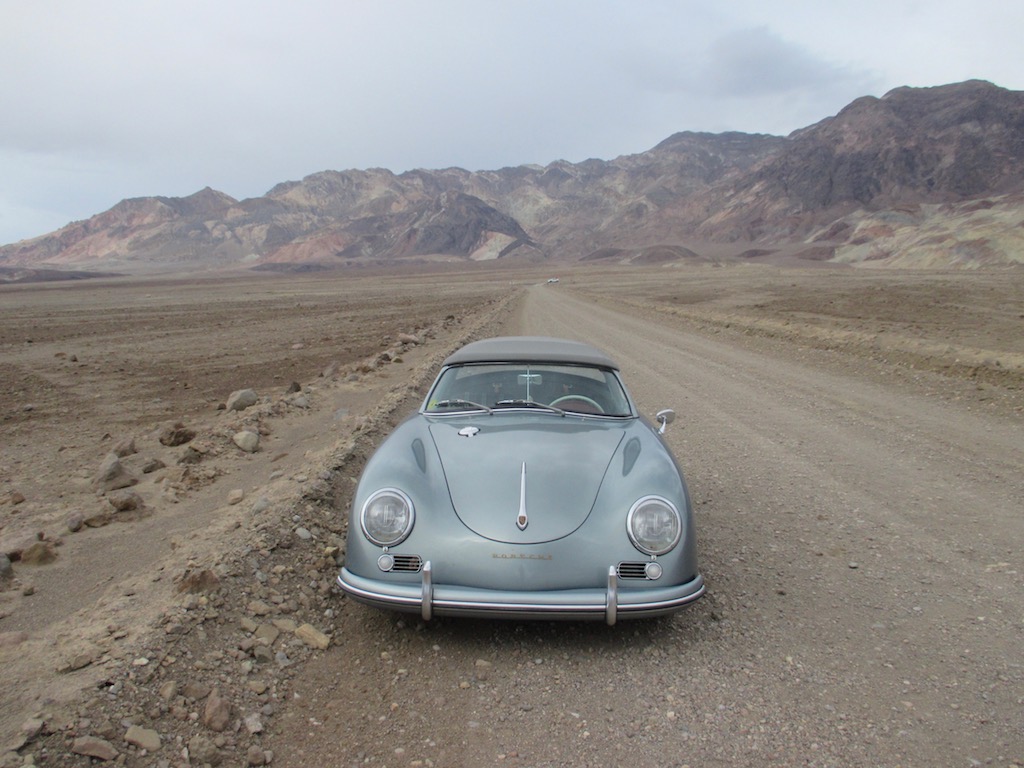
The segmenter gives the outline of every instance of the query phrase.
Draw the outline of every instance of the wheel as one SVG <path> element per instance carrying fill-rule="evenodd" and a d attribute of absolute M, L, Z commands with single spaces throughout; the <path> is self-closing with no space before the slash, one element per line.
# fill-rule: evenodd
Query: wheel
<path fill-rule="evenodd" d="M 574 394 L 569 394 L 560 397 L 548 404 L 553 407 L 559 407 L 561 403 L 575 401 L 587 405 L 595 411 L 593 412 L 604 414 L 604 409 L 594 400 L 585 396 Z M 578 410 L 570 408 L 568 410 Z M 589 408 L 588 410 L 583 412 L 589 412 Z"/>

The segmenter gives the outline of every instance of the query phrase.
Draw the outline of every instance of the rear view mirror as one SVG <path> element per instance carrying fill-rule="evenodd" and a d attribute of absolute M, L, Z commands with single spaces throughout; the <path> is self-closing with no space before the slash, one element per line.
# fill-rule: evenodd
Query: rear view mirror
<path fill-rule="evenodd" d="M 675 419 L 676 413 L 671 409 L 660 410 L 656 415 L 656 420 L 660 426 L 658 430 L 658 434 L 664 434 L 668 425 L 672 423 Z"/>

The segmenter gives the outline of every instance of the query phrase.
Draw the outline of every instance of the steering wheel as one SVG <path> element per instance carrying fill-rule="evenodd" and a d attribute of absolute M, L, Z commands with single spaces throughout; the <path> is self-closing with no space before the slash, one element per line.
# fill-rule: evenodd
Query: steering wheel
<path fill-rule="evenodd" d="M 550 406 L 557 407 L 562 403 L 570 401 L 576 401 L 590 406 L 597 413 L 603 414 L 604 410 L 599 403 L 588 397 L 577 394 L 569 394 L 560 397 L 549 403 Z"/>

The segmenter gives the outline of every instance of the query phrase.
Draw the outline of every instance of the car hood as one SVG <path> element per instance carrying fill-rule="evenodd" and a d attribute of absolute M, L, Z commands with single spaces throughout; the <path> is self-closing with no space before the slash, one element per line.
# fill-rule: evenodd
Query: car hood
<path fill-rule="evenodd" d="M 624 436 L 624 428 L 613 422 L 580 421 L 548 416 L 513 417 L 513 424 L 492 416 L 470 422 L 462 419 L 431 423 L 429 430 L 439 455 L 456 515 L 476 534 L 496 541 L 518 544 L 535 544 L 565 537 L 582 525 L 592 509 L 608 467 Z"/>

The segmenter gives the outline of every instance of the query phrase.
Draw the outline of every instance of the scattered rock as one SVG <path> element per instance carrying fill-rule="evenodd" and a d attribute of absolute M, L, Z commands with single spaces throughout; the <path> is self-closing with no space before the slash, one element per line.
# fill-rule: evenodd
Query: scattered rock
<path fill-rule="evenodd" d="M 92 736 L 83 736 L 75 739 L 71 749 L 72 753 L 89 757 L 93 757 L 105 761 L 110 761 L 116 759 L 120 753 L 107 740 Z"/>
<path fill-rule="evenodd" d="M 399 333 L 397 338 L 400 343 L 415 345 L 417 345 L 420 343 L 420 339 L 416 335 L 405 333 Z"/>
<path fill-rule="evenodd" d="M 17 491 L 13 491 L 10 495 L 9 499 L 12 506 L 16 506 L 24 502 L 26 498 L 23 494 Z"/>
<path fill-rule="evenodd" d="M 152 457 L 143 464 L 141 470 L 143 474 L 149 474 L 160 469 L 166 468 L 166 464 L 162 461 Z"/>
<path fill-rule="evenodd" d="M 165 701 L 171 701 L 178 693 L 178 683 L 172 680 L 171 681 L 167 681 L 160 686 L 158 693 L 161 698 Z"/>
<path fill-rule="evenodd" d="M 258 402 L 258 397 L 254 390 L 250 389 L 243 389 L 231 393 L 226 402 L 226 409 L 229 411 L 240 411 L 252 406 Z"/>
<path fill-rule="evenodd" d="M 201 699 L 205 699 L 210 694 L 211 688 L 207 685 L 200 682 L 191 681 L 184 686 L 182 690 L 182 695 L 187 699 L 191 701 L 197 701 Z"/>
<path fill-rule="evenodd" d="M 194 439 L 196 435 L 196 431 L 185 427 L 183 423 L 179 422 L 173 425 L 165 427 L 161 432 L 158 438 L 160 443 L 169 447 L 176 447 L 187 443 Z"/>
<path fill-rule="evenodd" d="M 252 614 L 258 616 L 264 616 L 269 615 L 272 611 L 271 607 L 266 603 L 260 600 L 252 600 L 247 606 L 247 611 Z"/>
<path fill-rule="evenodd" d="M 112 742 L 116 739 L 120 731 L 110 719 L 103 719 L 92 728 L 92 735 L 99 737 Z"/>
<path fill-rule="evenodd" d="M 251 431 L 244 430 L 235 434 L 232 439 L 236 446 L 247 453 L 252 453 L 256 452 L 259 446 L 259 435 Z"/>
<path fill-rule="evenodd" d="M 81 513 L 75 512 L 68 515 L 65 525 L 68 531 L 72 533 L 78 532 L 83 526 L 85 522 L 84 516 Z"/>
<path fill-rule="evenodd" d="M 330 637 L 318 630 L 309 624 L 304 624 L 295 629 L 295 635 L 307 645 L 320 650 L 325 650 L 330 645 Z"/>
<path fill-rule="evenodd" d="M 131 455 L 133 455 L 137 452 L 134 439 L 129 437 L 121 440 L 111 449 L 114 454 L 121 458 Z"/>
<path fill-rule="evenodd" d="M 71 658 L 64 664 L 58 668 L 58 672 L 65 674 L 82 669 L 89 666 L 94 662 L 94 658 L 92 654 L 87 652 L 77 654 Z"/>
<path fill-rule="evenodd" d="M 9 580 L 13 578 L 13 567 L 11 561 L 7 555 L 8 554 L 0 554 L 0 582 Z"/>
<path fill-rule="evenodd" d="M 42 734 L 45 724 L 43 720 L 39 718 L 31 718 L 22 723 L 20 729 L 20 734 L 26 743 L 30 743 L 36 739 Z"/>
<path fill-rule="evenodd" d="M 253 745 L 248 748 L 246 755 L 247 763 L 250 766 L 262 766 L 267 764 L 265 752 L 257 745 Z"/>
<path fill-rule="evenodd" d="M 178 460 L 178 465 L 191 465 L 200 463 L 204 455 L 190 446 L 185 449 L 182 455 Z"/>
<path fill-rule="evenodd" d="M 158 732 L 154 730 L 145 728 L 137 725 L 131 725 L 125 734 L 124 740 L 128 743 L 146 750 L 151 753 L 159 750 L 161 746 L 161 740 Z"/>
<path fill-rule="evenodd" d="M 241 502 L 244 498 L 244 491 L 241 489 L 234 489 L 229 493 L 227 501 L 229 505 L 236 505 Z"/>
<path fill-rule="evenodd" d="M 223 755 L 214 743 L 207 738 L 201 735 L 197 735 L 188 740 L 188 750 L 190 758 L 194 761 L 190 764 L 217 766 L 220 765 L 223 759 Z"/>
<path fill-rule="evenodd" d="M 142 511 L 146 508 L 143 499 L 136 492 L 124 489 L 109 494 L 108 499 L 109 504 L 118 512 Z"/>
<path fill-rule="evenodd" d="M 301 385 L 293 380 L 286 391 L 286 394 L 294 394 L 302 391 Z"/>
<path fill-rule="evenodd" d="M 110 523 L 112 519 L 112 513 L 103 511 L 84 517 L 84 525 L 91 528 L 97 528 L 102 527 Z"/>
<path fill-rule="evenodd" d="M 283 632 L 295 633 L 298 627 L 297 623 L 294 620 L 281 618 L 282 619 L 275 619 L 271 622 L 276 628 Z"/>
<path fill-rule="evenodd" d="M 215 732 L 222 732 L 228 727 L 231 717 L 231 703 L 221 695 L 220 688 L 214 688 L 207 697 L 202 716 L 202 725 Z"/>
<path fill-rule="evenodd" d="M 259 713 L 251 713 L 244 718 L 244 725 L 247 731 L 250 735 L 254 735 L 263 732 L 263 725 Z"/>
<path fill-rule="evenodd" d="M 104 493 L 135 485 L 138 481 L 126 471 L 116 453 L 112 452 L 107 454 L 92 482 L 96 489 Z"/>
<path fill-rule="evenodd" d="M 265 645 L 272 646 L 280 635 L 281 630 L 272 624 L 260 624 L 254 633 L 254 637 Z"/>

